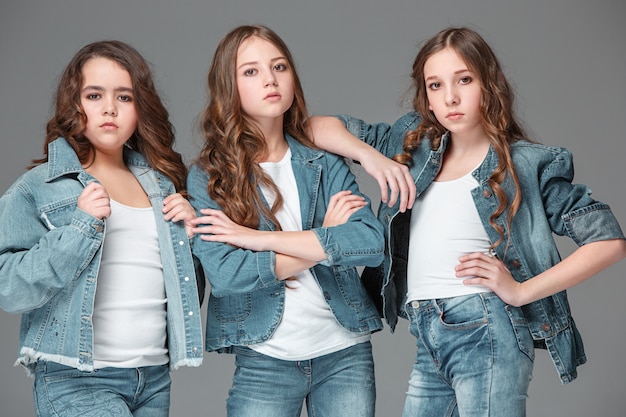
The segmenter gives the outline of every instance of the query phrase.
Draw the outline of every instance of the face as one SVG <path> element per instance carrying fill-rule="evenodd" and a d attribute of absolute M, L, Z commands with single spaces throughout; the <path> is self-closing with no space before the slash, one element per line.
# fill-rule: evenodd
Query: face
<path fill-rule="evenodd" d="M 454 135 L 468 135 L 485 136 L 481 120 L 481 83 L 477 75 L 472 72 L 456 51 L 451 48 L 446 48 L 430 56 L 426 61 L 424 67 L 424 76 L 429 107 L 439 122 Z"/>
<path fill-rule="evenodd" d="M 106 58 L 97 57 L 87 61 L 82 68 L 83 82 L 80 94 L 82 107 L 87 117 L 87 123 L 84 134 L 95 148 L 97 153 L 118 153 L 122 151 L 124 143 L 130 138 L 137 126 L 137 113 L 135 107 L 131 78 L 128 72 L 116 62 Z"/>
<path fill-rule="evenodd" d="M 291 69 L 286 58 L 275 45 L 263 39 L 253 36 L 244 41 L 238 49 L 236 61 L 236 81 L 242 109 L 245 113 L 261 124 L 268 122 L 282 122 L 283 115 L 292 105 L 294 98 L 294 83 Z"/>

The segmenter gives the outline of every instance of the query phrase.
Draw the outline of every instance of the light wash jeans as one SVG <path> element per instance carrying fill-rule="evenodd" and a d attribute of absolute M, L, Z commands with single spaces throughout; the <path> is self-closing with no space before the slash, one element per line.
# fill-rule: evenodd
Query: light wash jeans
<path fill-rule="evenodd" d="M 306 361 L 288 361 L 272 358 L 245 347 L 236 347 L 236 368 L 227 403 L 227 415 L 231 417 L 299 417 L 305 400 L 309 417 L 373 417 L 375 410 L 375 396 L 374 367 L 370 341 Z"/>
<path fill-rule="evenodd" d="M 171 382 L 168 365 L 133 368 L 104 368 L 86 372 L 52 362 L 41 362 L 36 365 L 34 391 L 37 417 L 71 417 L 75 416 L 94 417 L 165 417 L 169 416 Z"/>
<path fill-rule="evenodd" d="M 443 299 L 409 302 L 405 307 L 410 320 L 410 331 L 417 339 L 417 354 L 409 382 L 403 417 L 414 417 L 418 416 L 439 417 L 459 416 L 464 417 L 521 417 L 526 415 L 526 401 L 534 360 L 534 348 L 531 334 L 521 309 L 507 305 L 494 293 L 489 292 Z"/>

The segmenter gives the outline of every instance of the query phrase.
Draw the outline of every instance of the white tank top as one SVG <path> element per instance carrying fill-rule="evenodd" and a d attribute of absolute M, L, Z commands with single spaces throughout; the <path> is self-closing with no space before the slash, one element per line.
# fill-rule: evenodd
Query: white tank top
<path fill-rule="evenodd" d="M 166 344 L 166 297 L 155 217 L 152 208 L 138 208 L 126 206 L 111 199 L 111 215 L 106 221 L 106 229 L 98 278 L 93 316 L 94 336 L 94 364 L 95 368 L 112 367 L 125 368 L 166 364 L 169 360 Z"/>
<path fill-rule="evenodd" d="M 351 332 L 339 324 L 325 300 L 321 289 L 311 273 L 308 269 L 297 275 L 297 280 L 286 282 L 284 314 L 276 330 L 268 341 L 250 346 L 253 350 L 272 357 L 290 361 L 312 359 L 369 340 L 370 334 L 363 335 Z M 278 188 L 284 200 L 283 206 L 276 216 L 283 231 L 302 231 L 302 224 L 298 189 L 291 163 L 291 151 L 288 150 L 282 160 L 276 163 L 261 163 L 260 165 L 266 174 L 270 176 Z M 263 193 L 270 206 L 276 197 L 264 188 Z"/>
<path fill-rule="evenodd" d="M 463 255 L 474 252 L 487 252 L 490 246 L 490 242 L 472 199 L 471 190 L 479 184 L 470 173 L 462 177 L 451 181 L 433 182 L 425 192 L 416 200 L 411 215 L 407 282 L 408 286 L 407 301 L 450 297 L 489 291 L 486 287 L 464 285 L 461 278 L 456 277 L 454 269 L 459 263 L 459 258 Z"/>

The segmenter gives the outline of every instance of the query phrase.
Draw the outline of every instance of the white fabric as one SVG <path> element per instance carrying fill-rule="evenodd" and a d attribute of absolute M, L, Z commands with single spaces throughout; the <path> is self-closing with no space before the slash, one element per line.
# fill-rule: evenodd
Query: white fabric
<path fill-rule="evenodd" d="M 160 365 L 168 362 L 168 353 L 166 345 L 166 298 L 160 253 L 155 219 L 152 208 L 138 208 L 125 206 L 111 199 L 111 215 L 106 221 L 106 231 L 102 253 L 102 259 L 98 276 L 93 318 L 94 336 L 94 367 L 99 368 L 110 366 L 121 368 Z"/>
<path fill-rule="evenodd" d="M 360 335 L 349 331 L 339 324 L 325 300 L 322 291 L 311 272 L 307 269 L 296 276 L 297 280 L 287 282 L 284 313 L 281 321 L 271 338 L 265 342 L 250 346 L 254 350 L 266 355 L 283 360 L 306 360 L 337 351 L 356 344 L 369 340 L 370 335 Z M 272 178 L 284 199 L 283 207 L 276 215 L 283 231 L 302 231 L 302 224 L 298 189 L 291 163 L 291 151 L 288 150 L 282 160 L 276 163 L 265 162 L 260 164 L 265 173 Z M 270 206 L 276 198 L 264 186 L 262 191 Z"/>
<path fill-rule="evenodd" d="M 451 297 L 488 291 L 486 287 L 463 285 L 463 278 L 456 278 L 454 268 L 458 265 L 460 256 L 474 252 L 488 252 L 490 245 L 488 238 L 472 199 L 471 190 L 479 184 L 470 172 L 462 177 L 451 181 L 433 182 L 425 192 L 416 200 L 411 216 L 408 262 L 408 282 L 407 301 Z"/>

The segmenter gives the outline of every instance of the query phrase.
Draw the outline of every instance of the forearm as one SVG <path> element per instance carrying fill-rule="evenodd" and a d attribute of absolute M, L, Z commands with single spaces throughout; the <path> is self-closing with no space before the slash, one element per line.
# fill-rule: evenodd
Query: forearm
<path fill-rule="evenodd" d="M 281 254 L 276 254 L 276 258 L 275 273 L 279 280 L 283 280 L 291 277 L 316 265 L 317 261 L 313 261 Z"/>
<path fill-rule="evenodd" d="M 622 239 L 615 239 L 590 243 L 580 247 L 569 256 L 553 267 L 521 284 L 521 297 L 517 304 L 524 305 L 572 287 L 595 275 L 611 265 L 626 257 L 626 241 Z"/>
<path fill-rule="evenodd" d="M 313 265 L 328 258 L 315 233 L 311 230 L 304 231 L 268 231 L 260 232 L 254 250 L 263 251 L 270 251 L 290 257 L 297 258 L 311 262 Z"/>
<path fill-rule="evenodd" d="M 315 116 L 310 119 L 313 136 L 313 140 L 316 145 L 325 150 L 353 160 L 360 161 L 369 154 L 377 151 L 366 143 L 360 140 L 349 132 L 340 120 L 335 117 L 329 116 Z"/>

